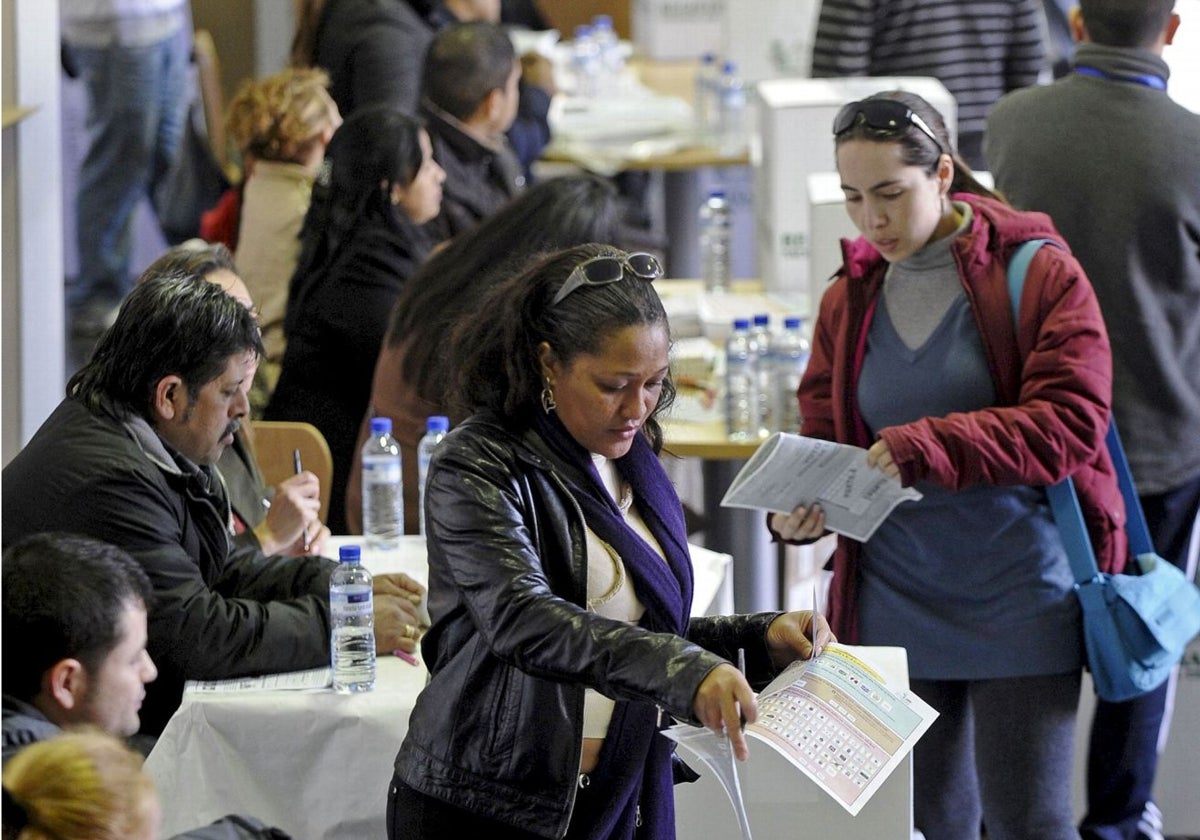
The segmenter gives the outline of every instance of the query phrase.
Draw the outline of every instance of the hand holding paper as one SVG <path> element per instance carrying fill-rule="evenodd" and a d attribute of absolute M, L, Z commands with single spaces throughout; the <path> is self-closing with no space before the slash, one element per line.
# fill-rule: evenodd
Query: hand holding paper
<path fill-rule="evenodd" d="M 722 506 L 758 509 L 791 515 L 799 505 L 808 508 L 805 517 L 811 516 L 811 507 L 819 504 L 828 529 L 865 542 L 899 502 L 920 499 L 922 495 L 914 489 L 902 487 L 898 480 L 868 463 L 867 451 L 861 448 L 777 431 L 765 441 L 736 476 L 722 501 Z M 890 457 L 877 452 L 875 458 L 885 470 L 891 462 Z"/>

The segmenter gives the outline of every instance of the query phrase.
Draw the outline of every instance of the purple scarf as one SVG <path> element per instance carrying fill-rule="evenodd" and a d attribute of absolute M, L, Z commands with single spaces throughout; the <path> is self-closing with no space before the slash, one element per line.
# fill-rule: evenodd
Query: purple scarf
<path fill-rule="evenodd" d="M 683 635 L 687 630 L 693 593 L 693 575 L 682 506 L 658 458 L 643 435 L 636 436 L 628 453 L 615 461 L 618 471 L 632 488 L 637 509 L 662 550 L 667 563 L 627 524 L 616 504 L 605 489 L 589 453 L 574 440 L 556 416 L 535 412 L 536 430 L 559 457 L 576 468 L 560 475 L 582 509 L 587 527 L 618 552 L 645 612 L 638 625 L 653 631 Z M 618 700 L 584 805 L 577 804 L 567 836 L 568 840 L 633 840 L 639 804 L 642 825 L 637 836 L 651 840 L 673 840 L 675 834 L 671 743 L 657 732 L 659 724 L 658 708 L 650 702 Z"/>

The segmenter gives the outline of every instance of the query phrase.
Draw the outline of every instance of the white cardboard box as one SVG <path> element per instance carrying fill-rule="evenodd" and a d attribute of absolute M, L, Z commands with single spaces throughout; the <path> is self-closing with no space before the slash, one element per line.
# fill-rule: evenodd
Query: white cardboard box
<path fill-rule="evenodd" d="M 819 0 L 737 0 L 728 4 L 725 19 L 723 55 L 735 61 L 741 76 L 749 82 L 778 78 L 808 77 L 811 73 L 812 46 L 820 4 Z"/>
<path fill-rule="evenodd" d="M 808 174 L 835 169 L 832 121 L 841 105 L 884 90 L 905 89 L 921 95 L 940 111 L 949 127 L 956 125 L 957 113 L 954 99 L 941 82 L 931 77 L 862 77 L 831 79 L 776 79 L 759 82 L 756 86 L 758 105 L 758 142 L 753 154 L 756 220 L 756 242 L 759 269 L 767 289 L 809 295 L 809 257 L 811 238 L 808 191 Z"/>
<path fill-rule="evenodd" d="M 719 54 L 724 48 L 723 26 L 725 21 L 727 0 L 632 0 L 631 28 L 635 50 L 641 56 L 655 60 L 697 59 L 708 50 Z"/>

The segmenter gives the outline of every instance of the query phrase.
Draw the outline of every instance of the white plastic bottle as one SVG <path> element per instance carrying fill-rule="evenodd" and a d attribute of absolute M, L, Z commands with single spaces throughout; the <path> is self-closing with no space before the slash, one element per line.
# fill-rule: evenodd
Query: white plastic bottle
<path fill-rule="evenodd" d="M 619 87 L 620 77 L 624 67 L 619 38 L 614 28 L 611 16 L 606 14 L 600 14 L 593 17 L 591 33 L 596 47 L 598 70 L 597 92 L 602 96 L 615 94 Z"/>
<path fill-rule="evenodd" d="M 717 57 L 713 51 L 707 51 L 701 57 L 695 78 L 694 105 L 695 126 L 699 143 L 706 145 L 714 145 L 715 141 L 719 68 Z"/>
<path fill-rule="evenodd" d="M 806 333 L 803 320 L 798 317 L 786 317 L 784 323 L 784 330 L 775 337 L 772 350 L 776 429 L 787 432 L 799 433 L 801 418 L 797 395 L 800 380 L 807 366 L 811 351 L 811 343 Z"/>
<path fill-rule="evenodd" d="M 445 436 L 449 429 L 449 421 L 447 416 L 428 416 L 426 424 L 426 432 L 419 442 L 418 447 L 418 487 L 419 509 L 419 533 L 423 535 L 426 533 L 425 520 L 425 508 L 424 497 L 429 464 L 435 447 Z"/>
<path fill-rule="evenodd" d="M 757 409 L 758 435 L 765 438 L 775 429 L 774 392 L 772 386 L 773 365 L 772 360 L 772 336 L 769 314 L 760 313 L 753 316 L 751 331 L 751 339 L 756 358 L 755 366 L 757 382 Z"/>
<path fill-rule="evenodd" d="M 747 96 L 744 81 L 738 74 L 736 64 L 728 60 L 723 64 L 718 83 L 718 136 L 717 149 L 722 155 L 733 156 L 745 152 L 748 139 L 746 120 Z"/>
<path fill-rule="evenodd" d="M 747 440 L 757 438 L 759 426 L 757 412 L 758 401 L 757 392 L 756 359 L 750 334 L 750 323 L 748 319 L 734 319 L 733 330 L 727 338 L 725 348 L 725 396 L 726 430 L 729 437 L 735 440 Z"/>
<path fill-rule="evenodd" d="M 374 690 L 376 671 L 376 657 L 373 621 L 373 598 L 371 573 L 361 565 L 360 547 L 355 544 L 340 547 L 339 562 L 330 577 L 331 666 L 333 675 L 333 688 L 340 693 L 355 693 Z"/>
<path fill-rule="evenodd" d="M 575 85 L 575 95 L 580 98 L 588 99 L 593 98 L 598 94 L 599 76 L 601 71 L 598 45 L 593 38 L 591 26 L 585 24 L 576 26 L 571 47 L 571 62 Z"/>
<path fill-rule="evenodd" d="M 700 244 L 704 290 L 709 293 L 723 293 L 729 291 L 731 279 L 731 209 L 723 190 L 712 190 L 699 208 Z"/>
<path fill-rule="evenodd" d="M 364 540 L 368 551 L 387 551 L 399 548 L 404 529 L 402 472 L 399 445 L 391 435 L 392 423 L 389 417 L 374 417 L 370 423 L 370 436 L 362 448 L 362 516 Z"/>

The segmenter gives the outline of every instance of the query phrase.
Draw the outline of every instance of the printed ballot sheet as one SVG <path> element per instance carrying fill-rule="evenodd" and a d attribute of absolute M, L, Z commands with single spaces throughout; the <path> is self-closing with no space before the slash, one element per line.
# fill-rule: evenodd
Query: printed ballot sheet
<path fill-rule="evenodd" d="M 326 689 L 332 685 L 332 670 L 329 666 L 308 670 L 224 679 L 225 680 L 186 681 L 185 690 L 209 693 L 217 693 L 288 690 L 293 691 Z"/>
<path fill-rule="evenodd" d="M 899 481 L 866 464 L 866 450 L 861 448 L 778 431 L 766 439 L 734 479 L 721 502 L 721 506 L 757 509 L 789 514 L 797 505 L 820 504 L 825 513 L 826 528 L 860 541 L 866 541 L 897 505 L 904 501 L 921 499 L 921 494 L 913 488 L 903 488 Z"/>
<path fill-rule="evenodd" d="M 759 696 L 757 721 L 746 726 L 746 734 L 766 743 L 852 814 L 856 816 L 912 749 L 937 716 L 937 712 L 911 691 L 890 688 L 885 678 L 862 659 L 874 649 L 831 644 L 814 660 L 798 660 L 782 672 Z M 749 825 L 736 772 L 730 768 L 728 739 L 697 727 L 678 725 L 663 732 L 699 756 L 722 782 L 738 815 L 745 839 L 749 837 Z"/>

